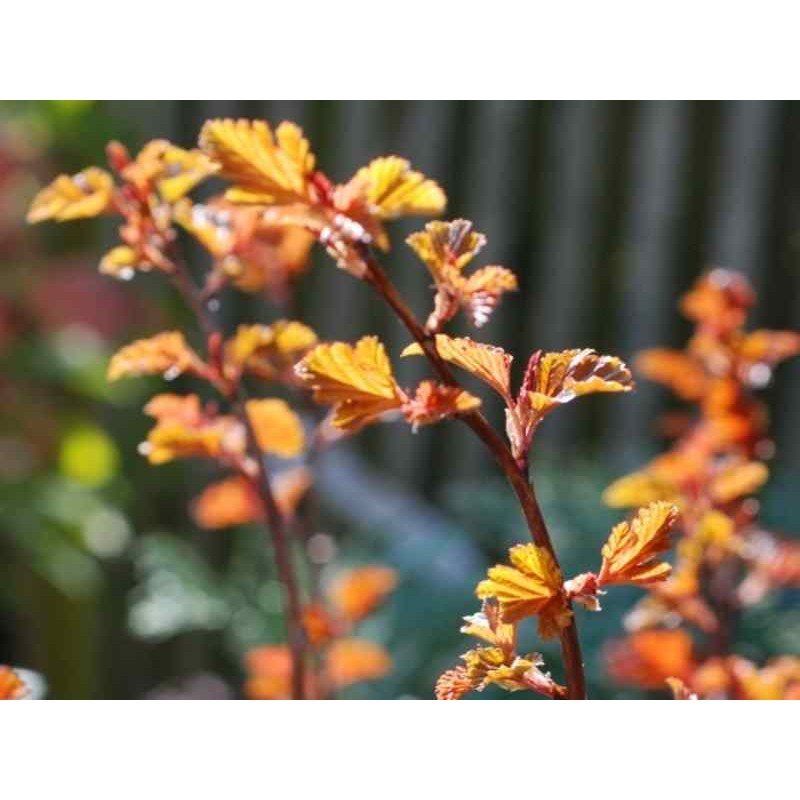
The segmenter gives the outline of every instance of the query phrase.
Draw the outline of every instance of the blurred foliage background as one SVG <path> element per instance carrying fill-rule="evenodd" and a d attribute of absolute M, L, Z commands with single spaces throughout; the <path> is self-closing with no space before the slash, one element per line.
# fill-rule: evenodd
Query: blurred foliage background
<path fill-rule="evenodd" d="M 675 310 L 678 295 L 711 263 L 745 271 L 762 295 L 754 322 L 773 328 L 800 329 L 800 109 L 793 103 L 417 102 L 108 102 L 58 101 L 0 105 L 0 661 L 38 670 L 55 698 L 236 697 L 242 690 L 241 656 L 252 645 L 281 641 L 280 592 L 256 530 L 201 531 L 190 522 L 187 505 L 209 479 L 209 468 L 195 461 L 150 468 L 136 450 L 149 425 L 140 409 L 158 382 L 105 383 L 107 358 L 120 344 L 167 327 L 189 324 L 185 311 L 166 285 L 145 275 L 124 286 L 97 275 L 96 262 L 115 237 L 112 222 L 25 229 L 24 210 L 38 187 L 56 174 L 103 162 L 105 141 L 116 137 L 135 151 L 150 138 L 165 137 L 190 147 L 203 120 L 214 115 L 290 119 L 305 126 L 321 163 L 339 179 L 378 154 L 399 153 L 448 189 L 450 215 L 470 218 L 489 238 L 486 263 L 507 264 L 521 276 L 521 291 L 505 303 L 481 336 L 527 357 L 533 349 L 590 346 L 628 358 L 644 346 L 682 344 L 688 329 Z M 446 423 L 413 435 L 399 426 L 382 426 L 325 454 L 319 469 L 320 528 L 337 543 L 321 566 L 324 573 L 379 560 L 400 570 L 400 589 L 362 631 L 387 646 L 396 664 L 390 678 L 349 690 L 348 697 L 430 697 L 436 676 L 467 647 L 458 630 L 461 616 L 475 609 L 474 584 L 524 531 L 509 491 L 487 458 L 458 426 Z M 540 496 L 567 571 L 582 571 L 618 516 L 601 506 L 600 492 L 613 478 L 657 452 L 654 420 L 668 401 L 664 392 L 644 384 L 630 397 L 594 398 L 569 408 L 544 425 L 534 458 Z M 378 332 L 393 351 L 406 343 L 405 334 L 357 282 L 336 271 L 319 252 L 301 292 L 299 315 L 328 339 Z M 770 395 L 778 453 L 764 501 L 764 522 L 778 531 L 800 531 L 800 508 L 795 491 L 800 464 L 800 364 L 782 368 Z M 740 630 L 739 652 L 756 660 L 800 650 L 800 612 L 791 599 L 765 602 L 748 615 Z M 621 631 L 621 616 L 638 592 L 609 595 L 602 616 L 579 613 L 593 697 L 633 696 L 609 683 L 603 669 L 602 643 Z M 420 312 L 429 307 L 428 277 L 400 242 L 415 224 L 395 224 L 389 270 Z M 267 300 L 227 294 L 226 322 L 269 320 L 276 314 Z M 419 377 L 420 363 L 401 364 L 401 382 Z"/>

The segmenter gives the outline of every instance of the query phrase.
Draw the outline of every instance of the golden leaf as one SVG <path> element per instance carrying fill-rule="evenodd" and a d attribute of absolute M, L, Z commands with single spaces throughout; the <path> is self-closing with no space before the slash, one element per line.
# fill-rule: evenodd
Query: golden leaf
<path fill-rule="evenodd" d="M 18 700 L 24 698 L 28 693 L 28 688 L 16 672 L 10 666 L 0 665 L 0 700 Z"/>
<path fill-rule="evenodd" d="M 615 508 L 623 508 L 638 507 L 659 501 L 677 502 L 679 498 L 678 490 L 673 483 L 646 470 L 625 475 L 613 482 L 603 493 L 602 498 L 606 505 Z"/>
<path fill-rule="evenodd" d="M 472 322 L 479 328 L 486 322 L 497 305 L 503 293 L 517 288 L 517 277 L 508 269 L 497 266 L 484 267 L 466 278 L 462 273 L 463 269 L 487 241 L 482 234 L 473 231 L 471 222 L 461 219 L 449 222 L 435 221 L 427 224 L 424 231 L 413 234 L 407 238 L 407 242 L 426 265 L 434 279 L 437 291 L 434 310 L 429 317 L 426 326 L 429 331 L 436 331 L 457 313 L 459 307 L 464 308 Z"/>
<path fill-rule="evenodd" d="M 212 159 L 221 165 L 221 173 L 237 185 L 225 195 L 234 202 L 253 202 L 266 204 L 302 201 L 308 200 L 308 181 L 314 169 L 315 160 L 301 129 L 292 123 L 282 122 L 274 133 L 265 121 L 240 119 L 218 119 L 205 122 L 200 135 L 200 146 Z"/>
<path fill-rule="evenodd" d="M 113 180 L 109 173 L 96 167 L 90 167 L 74 175 L 60 175 L 50 185 L 39 191 L 33 200 L 27 215 L 27 221 L 33 224 L 48 220 L 60 222 L 83 218 L 95 217 L 110 209 L 114 187 Z"/>
<path fill-rule="evenodd" d="M 423 231 L 411 234 L 405 241 L 428 267 L 435 278 L 446 269 L 451 268 L 460 271 L 470 262 L 486 243 L 486 237 L 482 234 L 474 231 L 470 220 L 457 219 L 449 222 L 435 221 L 428 223 Z"/>
<path fill-rule="evenodd" d="M 708 377 L 704 368 L 696 359 L 681 351 L 666 349 L 651 349 L 638 354 L 634 365 L 642 375 L 653 381 L 663 384 L 682 399 L 689 401 L 696 400 L 703 396 L 708 386 Z"/>
<path fill-rule="evenodd" d="M 337 613 L 352 623 L 359 621 L 373 612 L 397 586 L 397 573 L 393 569 L 383 566 L 375 565 L 356 568 L 341 575 L 332 585 L 327 594 Z"/>
<path fill-rule="evenodd" d="M 150 431 L 146 441 L 140 445 L 139 450 L 154 465 L 160 465 L 179 458 L 203 457 L 216 459 L 229 455 L 243 455 L 245 448 L 244 433 L 236 420 L 229 417 L 220 417 L 207 421 L 195 427 L 191 427 L 172 420 L 161 421 Z"/>
<path fill-rule="evenodd" d="M 174 203 L 187 194 L 201 182 L 219 170 L 219 166 L 212 161 L 201 151 L 196 149 L 186 150 L 170 144 L 161 155 L 162 170 L 157 180 L 157 188 L 163 199 L 168 203 Z"/>
<path fill-rule="evenodd" d="M 287 458 L 298 456 L 304 448 L 305 438 L 302 422 L 298 416 L 284 400 L 272 398 L 265 399 L 249 400 L 246 404 L 246 410 L 251 422 L 259 448 L 264 452 Z"/>
<path fill-rule="evenodd" d="M 113 248 L 104 255 L 100 262 L 99 269 L 101 273 L 115 278 L 124 280 L 132 278 L 140 260 L 135 250 L 127 246 L 121 245 Z"/>
<path fill-rule="evenodd" d="M 486 344 L 476 342 L 468 338 L 453 338 L 443 334 L 437 334 L 435 338 L 436 351 L 441 358 L 464 369 L 493 388 L 507 401 L 510 397 L 510 369 L 513 357 L 501 348 Z M 413 343 L 405 348 L 400 356 L 423 355 L 423 351 L 418 343 Z"/>
<path fill-rule="evenodd" d="M 744 496 L 753 494 L 765 484 L 769 476 L 769 470 L 763 463 L 753 461 L 734 464 L 724 468 L 711 482 L 709 491 L 713 499 L 719 503 L 727 503 Z"/>
<path fill-rule="evenodd" d="M 380 679 L 390 671 L 392 666 L 391 658 L 383 647 L 370 641 L 355 639 L 339 639 L 330 646 L 325 657 L 325 668 L 328 679 L 336 690 L 344 688 L 357 682 Z"/>
<path fill-rule="evenodd" d="M 207 367 L 197 354 L 188 345 L 182 333 L 175 331 L 161 333 L 149 338 L 138 340 L 122 348 L 114 354 L 109 364 L 107 376 L 110 381 L 125 377 L 162 373 L 166 379 L 173 379 L 186 372 L 203 375 L 207 372 Z"/>
<path fill-rule="evenodd" d="M 627 392 L 633 388 L 631 373 L 621 359 L 611 356 L 602 356 L 590 349 L 561 351 L 545 353 L 533 362 L 525 379 L 525 386 L 529 388 L 528 396 L 533 410 L 539 414 L 544 414 L 557 405 L 566 403 L 581 395 L 600 392 Z"/>
<path fill-rule="evenodd" d="M 317 336 L 311 328 L 297 321 L 278 320 L 270 325 L 240 325 L 235 335 L 225 345 L 225 359 L 226 373 L 234 379 L 243 371 L 248 371 L 264 379 L 276 379 L 286 375 L 303 355 L 317 343 Z"/>
<path fill-rule="evenodd" d="M 457 387 L 446 386 L 427 379 L 420 383 L 413 397 L 409 397 L 402 405 L 402 412 L 406 420 L 416 428 L 421 425 L 434 424 L 450 416 L 470 412 L 480 407 L 481 403 L 480 399 Z"/>
<path fill-rule="evenodd" d="M 199 397 L 195 394 L 187 395 L 180 395 L 168 393 L 162 393 L 153 397 L 144 408 L 145 413 L 159 421 L 171 420 L 190 426 L 196 426 L 201 424 L 205 418 Z"/>
<path fill-rule="evenodd" d="M 367 336 L 359 340 L 355 346 L 343 342 L 325 343 L 316 346 L 296 367 L 296 374 L 313 389 L 315 401 L 334 406 L 333 426 L 353 432 L 378 418 L 387 412 L 401 407 L 402 399 L 383 345 L 375 336 Z"/>
<path fill-rule="evenodd" d="M 547 638 L 557 634 L 558 630 L 569 622 L 570 613 L 567 609 L 562 587 L 561 573 L 552 556 L 545 548 L 533 544 L 515 545 L 509 552 L 512 566 L 498 565 L 489 569 L 488 578 L 477 585 L 476 594 L 480 599 L 495 598 L 499 604 L 502 622 L 511 624 L 519 622 L 523 618 L 536 615 L 540 616 L 540 634 Z"/>
<path fill-rule="evenodd" d="M 670 548 L 670 532 L 678 517 L 678 509 L 669 502 L 656 502 L 639 510 L 632 522 L 622 522 L 615 526 L 602 550 L 603 561 L 598 580 L 601 585 L 621 584 L 644 585 L 666 579 L 672 569 L 668 563 L 655 561 L 656 556 Z"/>
<path fill-rule="evenodd" d="M 433 181 L 428 179 L 422 174 L 410 169 L 410 162 L 394 155 L 375 159 L 357 172 L 350 182 L 363 187 L 363 195 L 371 212 L 382 220 L 390 220 L 403 216 L 437 214 L 442 212 L 446 204 L 446 196 L 442 189 Z"/>

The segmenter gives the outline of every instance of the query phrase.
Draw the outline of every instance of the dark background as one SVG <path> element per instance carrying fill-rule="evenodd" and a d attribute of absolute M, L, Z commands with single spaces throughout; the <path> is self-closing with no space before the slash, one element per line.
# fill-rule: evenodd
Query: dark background
<path fill-rule="evenodd" d="M 710 265 L 738 268 L 751 278 L 762 298 L 752 322 L 771 328 L 800 329 L 800 107 L 790 102 L 480 102 L 178 101 L 149 102 L 5 104 L 0 111 L 0 246 L 3 323 L 0 433 L 0 660 L 39 670 L 55 697 L 131 697 L 187 691 L 218 696 L 240 692 L 240 655 L 253 644 L 281 640 L 277 588 L 253 531 L 200 532 L 190 523 L 186 506 L 212 473 L 193 461 L 151 469 L 135 451 L 149 426 L 139 410 L 159 382 L 133 381 L 109 389 L 102 378 L 109 353 L 134 337 L 188 322 L 176 298 L 152 276 L 122 286 L 96 275 L 98 256 L 114 242 L 114 225 L 99 221 L 24 230 L 24 207 L 40 183 L 91 163 L 103 164 L 104 141 L 118 137 L 134 151 L 148 139 L 165 137 L 191 147 L 205 118 L 223 115 L 293 120 L 303 125 L 323 170 L 339 181 L 377 155 L 399 153 L 447 189 L 450 217 L 467 217 L 490 239 L 479 260 L 515 269 L 522 285 L 477 337 L 516 352 L 518 369 L 533 349 L 588 346 L 629 359 L 642 347 L 683 344 L 689 328 L 675 310 L 678 296 Z M 326 455 L 320 472 L 321 528 L 336 535 L 340 550 L 327 570 L 378 560 L 400 569 L 401 589 L 362 632 L 387 644 L 397 667 L 387 680 L 351 690 L 349 697 L 430 696 L 434 678 L 468 646 L 458 633 L 459 617 L 476 607 L 471 592 L 484 569 L 525 534 L 520 518 L 493 464 L 461 426 L 446 423 L 413 435 L 399 426 L 381 426 Z M 643 382 L 633 395 L 582 399 L 546 422 L 536 440 L 535 467 L 541 499 L 568 570 L 587 570 L 616 515 L 603 508 L 599 495 L 607 482 L 657 452 L 654 421 L 669 402 L 664 392 Z M 396 356 L 408 336 L 362 286 L 319 254 L 302 287 L 300 313 L 324 338 L 350 339 L 376 331 Z M 780 369 L 769 395 L 778 450 L 765 500 L 765 520 L 782 531 L 800 529 L 800 508 L 793 491 L 800 468 L 800 365 L 792 363 Z M 771 601 L 753 610 L 740 631 L 740 652 L 757 659 L 799 649 L 800 613 Z M 609 596 L 604 614 L 578 619 L 595 696 L 628 696 L 604 677 L 601 643 L 621 631 L 621 617 L 637 592 Z M 387 268 L 420 315 L 430 310 L 429 276 L 401 242 L 419 221 L 394 224 Z M 228 293 L 224 311 L 227 324 L 276 316 L 261 300 Z M 424 374 L 424 366 L 412 358 L 397 369 L 404 384 Z M 487 409 L 498 424 L 501 410 L 488 402 Z"/>

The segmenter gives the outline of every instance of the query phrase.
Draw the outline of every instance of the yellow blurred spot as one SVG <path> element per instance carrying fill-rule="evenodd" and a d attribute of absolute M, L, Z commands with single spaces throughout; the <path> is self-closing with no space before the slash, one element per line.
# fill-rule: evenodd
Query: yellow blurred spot
<path fill-rule="evenodd" d="M 69 431 L 62 440 L 59 457 L 59 468 L 64 475 L 80 483 L 91 486 L 100 486 L 108 482 L 115 475 L 119 461 L 118 451 L 109 437 L 99 428 L 92 426 L 80 426 Z"/>

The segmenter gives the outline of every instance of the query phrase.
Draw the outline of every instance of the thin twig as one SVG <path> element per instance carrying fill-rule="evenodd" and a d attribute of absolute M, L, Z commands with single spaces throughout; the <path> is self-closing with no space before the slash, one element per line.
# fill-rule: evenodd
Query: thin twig
<path fill-rule="evenodd" d="M 302 618 L 302 608 L 297 580 L 294 573 L 289 550 L 289 539 L 284 518 L 276 502 L 269 474 L 256 438 L 252 423 L 246 410 L 247 394 L 240 381 L 231 387 L 229 398 L 232 402 L 232 409 L 246 431 L 248 450 L 257 467 L 257 477 L 253 482 L 264 509 L 267 533 L 273 550 L 279 578 L 284 593 L 284 614 L 292 663 L 291 682 L 293 699 L 305 699 L 305 660 L 306 642 Z M 174 268 L 170 273 L 173 282 L 193 313 L 208 342 L 221 342 L 221 333 L 203 298 L 200 290 L 192 279 L 184 263 L 174 256 L 172 262 Z"/>
<path fill-rule="evenodd" d="M 504 472 L 518 499 L 533 541 L 538 545 L 547 549 L 558 565 L 558 559 L 536 496 L 534 486 L 507 446 L 479 411 L 471 411 L 459 417 L 480 439 L 490 451 Z M 367 266 L 366 280 L 390 306 L 422 349 L 434 369 L 445 384 L 461 388 L 460 384 L 448 365 L 437 352 L 433 338 L 418 321 L 368 247 L 364 246 L 360 250 L 360 254 Z M 569 699 L 586 699 L 586 689 L 583 662 L 574 614 L 568 626 L 559 631 Z"/>

